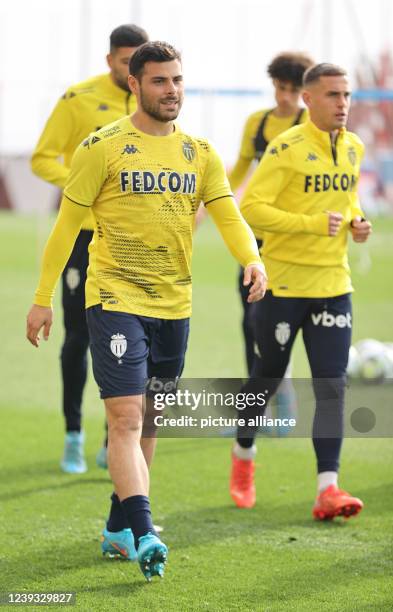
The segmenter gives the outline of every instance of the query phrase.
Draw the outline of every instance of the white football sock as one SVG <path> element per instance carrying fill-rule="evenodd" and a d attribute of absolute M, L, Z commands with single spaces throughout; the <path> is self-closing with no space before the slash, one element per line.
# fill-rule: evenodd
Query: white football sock
<path fill-rule="evenodd" d="M 331 485 L 337 485 L 338 477 L 338 473 L 333 471 L 326 471 L 318 474 L 317 479 L 317 483 L 318 493 L 320 493 Z"/>
<path fill-rule="evenodd" d="M 255 444 L 254 444 L 249 448 L 244 448 L 240 446 L 238 442 L 236 442 L 233 448 L 233 452 L 236 456 L 237 457 L 244 460 L 248 460 L 253 459 L 255 458 L 257 449 Z"/>

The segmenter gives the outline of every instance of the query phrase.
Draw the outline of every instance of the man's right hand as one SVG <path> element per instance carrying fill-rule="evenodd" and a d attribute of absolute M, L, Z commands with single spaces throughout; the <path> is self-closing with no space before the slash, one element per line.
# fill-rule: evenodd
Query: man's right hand
<path fill-rule="evenodd" d="M 343 215 L 340 213 L 333 212 L 327 211 L 328 216 L 329 220 L 328 225 L 328 235 L 331 236 L 336 236 L 338 233 L 342 224 L 343 219 Z"/>
<path fill-rule="evenodd" d="M 46 307 L 33 304 L 27 316 L 27 326 L 26 337 L 33 346 L 38 347 L 40 339 L 39 332 L 43 326 L 43 336 L 44 340 L 48 340 L 53 319 L 53 312 L 51 307 Z"/>
<path fill-rule="evenodd" d="M 247 303 L 252 303 L 260 300 L 264 297 L 267 287 L 267 277 L 265 269 L 263 264 L 250 264 L 245 268 L 244 272 L 243 285 L 246 286 L 251 285 L 247 299 Z"/>

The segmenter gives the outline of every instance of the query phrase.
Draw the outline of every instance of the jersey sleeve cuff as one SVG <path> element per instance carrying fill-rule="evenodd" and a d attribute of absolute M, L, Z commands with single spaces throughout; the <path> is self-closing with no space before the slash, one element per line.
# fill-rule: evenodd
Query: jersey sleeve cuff
<path fill-rule="evenodd" d="M 34 304 L 39 306 L 51 308 L 52 306 L 52 296 L 45 295 L 38 292 L 36 292 L 34 298 Z"/>
<path fill-rule="evenodd" d="M 258 260 L 254 259 L 250 261 L 243 267 L 247 267 L 251 265 L 258 265 L 262 270 L 266 278 L 267 278 L 267 275 L 265 267 L 261 259 Z"/>

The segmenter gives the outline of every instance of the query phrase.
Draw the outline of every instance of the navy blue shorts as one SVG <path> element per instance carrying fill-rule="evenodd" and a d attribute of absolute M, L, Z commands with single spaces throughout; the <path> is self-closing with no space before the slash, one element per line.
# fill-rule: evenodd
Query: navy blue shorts
<path fill-rule="evenodd" d="M 169 320 L 103 310 L 100 304 L 87 309 L 86 314 L 89 333 L 94 376 L 99 387 L 101 399 L 142 394 L 150 390 L 162 392 L 174 386 L 181 374 L 183 369 L 189 331 L 189 319 Z"/>

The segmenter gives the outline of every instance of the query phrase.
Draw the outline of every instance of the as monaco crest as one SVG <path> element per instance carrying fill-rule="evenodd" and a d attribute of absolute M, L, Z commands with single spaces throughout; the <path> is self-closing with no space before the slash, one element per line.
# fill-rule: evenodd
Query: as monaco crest
<path fill-rule="evenodd" d="M 71 292 L 72 294 L 74 291 L 78 286 L 80 282 L 80 273 L 78 269 L 76 268 L 69 267 L 67 270 L 65 278 L 66 282 L 67 285 Z"/>
<path fill-rule="evenodd" d="M 195 156 L 195 150 L 193 146 L 190 142 L 183 142 L 182 148 L 183 152 L 183 154 L 186 160 L 191 163 L 194 160 Z"/>
<path fill-rule="evenodd" d="M 110 348 L 113 355 L 118 358 L 118 363 L 121 364 L 122 362 L 121 358 L 125 353 L 127 349 L 127 341 L 124 335 L 119 333 L 111 336 Z"/>
<path fill-rule="evenodd" d="M 277 324 L 275 331 L 275 337 L 278 343 L 282 346 L 284 346 L 288 341 L 289 340 L 291 331 L 290 332 L 290 327 L 289 323 L 285 322 L 281 322 Z"/>

